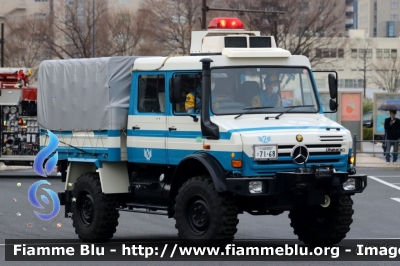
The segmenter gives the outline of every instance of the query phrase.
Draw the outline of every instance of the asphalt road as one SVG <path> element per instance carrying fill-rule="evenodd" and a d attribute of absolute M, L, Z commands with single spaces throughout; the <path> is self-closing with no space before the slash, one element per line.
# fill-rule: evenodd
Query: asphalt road
<path fill-rule="evenodd" d="M 49 221 L 43 221 L 37 218 L 33 211 L 34 207 L 30 203 L 27 197 L 27 191 L 31 185 L 40 178 L 20 178 L 16 170 L 13 176 L 0 174 L 0 197 L 2 204 L 0 210 L 0 245 L 0 265 L 69 265 L 73 263 L 65 262 L 4 262 L 5 251 L 4 244 L 4 239 L 77 239 L 70 219 L 63 217 L 63 206 L 58 216 Z M 372 169 L 360 169 L 356 172 L 370 175 L 366 191 L 353 197 L 355 213 L 351 230 L 347 235 L 347 239 L 394 238 L 400 238 L 399 222 L 400 218 L 400 178 L 398 170 Z M 163 216 L 120 212 L 119 225 L 113 239 L 115 241 L 123 241 L 127 239 L 177 239 L 177 233 L 174 220 Z M 278 216 L 252 216 L 248 214 L 239 215 L 238 232 L 234 238 L 238 239 L 266 239 L 271 241 L 275 239 L 297 239 L 294 235 L 286 212 Z M 206 264 L 225 265 L 247 265 L 247 262 L 134 262 L 73 262 L 74 265 L 161 265 L 202 265 Z M 64 191 L 64 184 L 57 178 L 52 178 L 48 187 L 55 191 Z M 343 262 L 296 262 L 297 265 L 343 265 Z M 357 262 L 349 263 L 345 265 L 395 265 L 395 262 Z M 268 264 L 281 265 L 292 265 L 294 262 L 272 262 Z M 252 265 L 265 264 L 265 262 L 251 262 Z M 25 169 L 19 175 L 28 174 Z"/>

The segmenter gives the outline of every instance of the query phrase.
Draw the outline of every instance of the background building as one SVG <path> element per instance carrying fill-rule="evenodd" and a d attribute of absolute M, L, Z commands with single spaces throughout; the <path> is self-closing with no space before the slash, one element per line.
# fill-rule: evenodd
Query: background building
<path fill-rule="evenodd" d="M 8 17 L 20 18 L 27 17 L 33 15 L 39 18 L 47 15 L 48 11 L 51 10 L 51 6 L 57 5 L 57 3 L 61 2 L 72 3 L 79 0 L 0 0 L 0 23 L 4 23 L 7 16 Z M 109 8 L 114 9 L 119 9 L 135 11 L 139 9 L 140 4 L 143 0 L 111 0 Z"/>
<path fill-rule="evenodd" d="M 366 83 L 366 96 L 371 99 L 374 92 L 381 92 L 393 90 L 400 88 L 400 66 L 399 62 L 400 38 L 388 38 L 382 37 L 368 38 L 364 30 L 350 30 L 349 37 L 337 41 L 335 46 L 330 48 L 322 49 L 321 54 L 322 58 L 318 65 L 313 66 L 313 70 L 338 71 L 338 85 L 340 89 L 364 90 L 364 83 Z M 315 76 L 318 87 L 328 89 L 328 84 L 327 77 L 325 73 L 316 73 Z"/>
<path fill-rule="evenodd" d="M 346 8 L 345 13 L 346 17 L 345 22 L 346 36 L 348 35 L 348 31 L 351 29 L 356 29 L 357 23 L 356 24 L 356 19 L 357 9 L 355 8 L 357 5 L 357 1 L 349 0 L 345 0 L 346 2 Z"/>
<path fill-rule="evenodd" d="M 365 31 L 369 37 L 400 37 L 400 0 L 358 0 L 358 28 L 365 30 Z"/>

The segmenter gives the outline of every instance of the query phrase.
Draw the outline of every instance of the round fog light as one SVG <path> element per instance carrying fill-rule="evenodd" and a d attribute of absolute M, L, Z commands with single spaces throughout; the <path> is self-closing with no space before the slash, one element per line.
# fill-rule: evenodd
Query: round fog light
<path fill-rule="evenodd" d="M 249 184 L 249 189 L 250 193 L 262 193 L 262 182 L 260 181 L 250 181 Z"/>

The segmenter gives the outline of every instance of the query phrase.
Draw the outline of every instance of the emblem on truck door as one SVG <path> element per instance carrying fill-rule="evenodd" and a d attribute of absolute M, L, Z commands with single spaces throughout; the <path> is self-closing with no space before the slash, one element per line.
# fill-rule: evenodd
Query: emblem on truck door
<path fill-rule="evenodd" d="M 294 163 L 299 164 L 303 164 L 308 160 L 309 154 L 307 147 L 302 145 L 298 145 L 294 147 L 291 153 L 291 156 Z"/>
<path fill-rule="evenodd" d="M 149 161 L 151 159 L 152 155 L 152 150 L 148 149 L 144 149 L 144 157 L 147 158 L 145 159 Z"/>

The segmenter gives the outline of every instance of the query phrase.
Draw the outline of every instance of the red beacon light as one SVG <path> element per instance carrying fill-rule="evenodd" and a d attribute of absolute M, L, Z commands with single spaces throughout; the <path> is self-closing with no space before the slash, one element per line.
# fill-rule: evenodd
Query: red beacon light
<path fill-rule="evenodd" d="M 223 17 L 219 18 L 216 18 L 212 19 L 208 26 L 208 29 L 244 29 L 244 26 L 241 20 L 237 18 L 232 18 Z"/>

